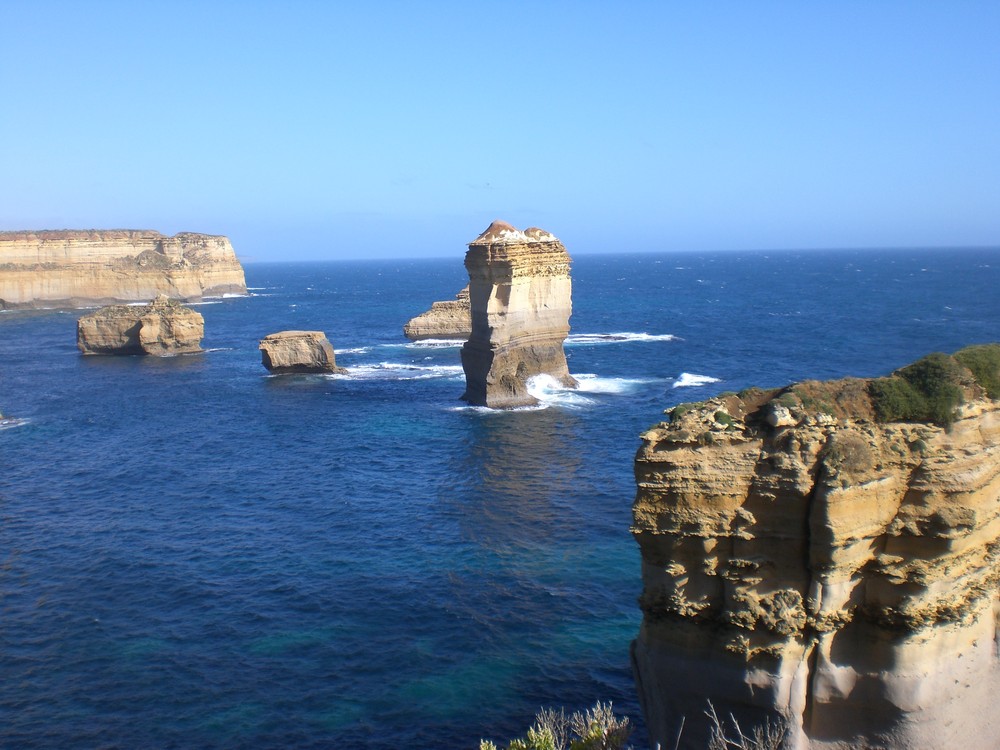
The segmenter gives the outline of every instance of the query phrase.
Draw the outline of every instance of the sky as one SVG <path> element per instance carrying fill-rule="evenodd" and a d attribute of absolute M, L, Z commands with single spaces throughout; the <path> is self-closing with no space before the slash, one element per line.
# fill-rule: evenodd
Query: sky
<path fill-rule="evenodd" d="M 520 227 L 539 226 L 559 236 L 571 253 L 837 248 L 1000 246 L 1000 2 L 651 2 L 301 1 L 135 2 L 2 0 L 0 4 L 0 229 L 134 228 L 226 234 L 244 261 L 463 256 L 467 244 L 497 217 Z"/>

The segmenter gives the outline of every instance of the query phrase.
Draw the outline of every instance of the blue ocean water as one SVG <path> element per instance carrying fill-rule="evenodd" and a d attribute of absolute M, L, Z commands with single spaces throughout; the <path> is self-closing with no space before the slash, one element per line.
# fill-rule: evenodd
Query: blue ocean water
<path fill-rule="evenodd" d="M 0 409 L 22 421 L 0 432 L 0 746 L 7 748 L 471 748 L 523 732 L 540 706 L 580 709 L 606 699 L 641 724 L 628 663 L 628 645 L 639 627 L 640 559 L 629 532 L 637 436 L 674 404 L 752 385 L 773 386 L 800 379 L 883 374 L 929 352 L 1000 339 L 1000 251 L 899 251 L 583 256 L 574 261 L 574 312 L 567 356 L 583 387 L 572 393 L 537 384 L 542 408 L 498 413 L 463 406 L 458 343 L 406 343 L 400 326 L 435 300 L 449 298 L 466 283 L 460 256 L 452 260 L 247 265 L 253 296 L 200 305 L 206 323 L 205 354 L 167 358 L 83 358 L 75 350 L 75 311 L 0 313 Z M 257 340 L 283 328 L 326 330 L 349 377 L 269 376 L 260 364 Z"/>

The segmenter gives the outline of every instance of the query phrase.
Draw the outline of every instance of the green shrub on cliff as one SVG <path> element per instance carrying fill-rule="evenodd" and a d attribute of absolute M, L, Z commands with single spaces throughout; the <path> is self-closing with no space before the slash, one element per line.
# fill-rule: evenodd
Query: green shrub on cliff
<path fill-rule="evenodd" d="M 955 359 L 971 371 L 976 381 L 986 392 L 991 399 L 1000 399 L 1000 344 L 985 344 L 972 346 L 962 349 L 954 355 Z"/>
<path fill-rule="evenodd" d="M 954 421 L 956 407 L 963 402 L 962 388 L 963 368 L 955 358 L 945 354 L 933 353 L 898 371 L 888 378 L 881 378 L 871 381 L 868 388 L 877 419 L 882 422 L 905 421 L 925 421 L 947 426 Z"/>

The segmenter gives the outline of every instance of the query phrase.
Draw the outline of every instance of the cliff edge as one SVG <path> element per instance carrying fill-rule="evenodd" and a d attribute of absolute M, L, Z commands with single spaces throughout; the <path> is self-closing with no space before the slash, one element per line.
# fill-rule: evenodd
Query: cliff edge
<path fill-rule="evenodd" d="M 151 300 L 160 294 L 187 301 L 227 294 L 247 294 L 243 269 L 227 237 L 183 232 L 172 237 L 145 230 L 65 230 L 28 232 L 0 232 L 0 308 L 29 307 L 81 307 L 102 304 Z"/>
<path fill-rule="evenodd" d="M 403 327 L 404 336 L 413 341 L 432 339 L 456 339 L 467 340 L 471 334 L 471 311 L 469 286 L 467 285 L 456 296 L 454 300 L 437 301 L 433 302 L 431 308 L 409 320 Z"/>
<path fill-rule="evenodd" d="M 1000 345 L 985 345 L 925 358 L 885 378 L 802 383 L 779 390 L 753 389 L 671 409 L 670 419 L 645 433 L 635 461 L 637 488 L 633 531 L 642 554 L 644 620 L 632 650 L 633 667 L 652 742 L 672 748 L 684 721 L 680 747 L 706 747 L 709 700 L 719 716 L 736 718 L 745 734 L 769 723 L 788 727 L 788 747 L 799 749 L 1000 747 L 1000 723 L 992 707 L 1000 684 L 997 651 L 1000 560 Z"/>
<path fill-rule="evenodd" d="M 471 334 L 460 352 L 466 379 L 465 400 L 474 405 L 502 408 L 532 405 L 538 401 L 527 392 L 527 379 L 540 374 L 550 375 L 567 387 L 576 387 L 576 382 L 569 373 L 562 343 L 568 334 L 571 309 L 570 257 L 561 242 L 551 234 L 536 228 L 520 231 L 503 221 L 495 221 L 469 245 L 465 263 L 470 279 Z"/>

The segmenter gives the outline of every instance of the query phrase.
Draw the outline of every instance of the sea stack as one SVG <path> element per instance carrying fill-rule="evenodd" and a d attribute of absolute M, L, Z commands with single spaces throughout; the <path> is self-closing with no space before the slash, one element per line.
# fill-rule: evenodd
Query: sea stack
<path fill-rule="evenodd" d="M 433 302 L 431 308 L 408 321 L 403 328 L 404 336 L 413 341 L 432 339 L 454 339 L 467 340 L 471 334 L 470 286 L 466 285 L 456 296 L 454 300 L 438 301 Z"/>
<path fill-rule="evenodd" d="M 204 320 L 202 315 L 161 294 L 150 304 L 143 306 L 122 305 L 106 307 L 79 318 L 77 325 L 77 345 L 81 352 L 88 355 L 130 355 L 134 354 L 160 356 L 200 352 L 200 346 L 204 333 Z"/>
<path fill-rule="evenodd" d="M 227 237 L 192 233 L 181 233 L 171 237 L 149 230 L 61 230 L 48 231 L 0 232 L 0 308 L 35 307 L 88 307 L 93 305 L 151 300 L 160 294 L 186 301 L 196 301 L 208 296 L 243 295 L 247 293 L 243 270 Z"/>
<path fill-rule="evenodd" d="M 634 533 L 642 554 L 644 620 L 632 650 L 633 665 L 652 745 L 688 748 L 707 748 L 709 702 L 733 736 L 732 715 L 746 735 L 768 724 L 787 728 L 790 749 L 1000 748 L 1000 721 L 994 708 L 1000 680 L 996 642 L 1000 562 L 1000 400 L 1000 346 L 965 349 L 952 357 L 934 354 L 884 379 L 803 383 L 774 391 L 750 390 L 672 409 L 670 419 L 645 433 L 635 461 Z"/>
<path fill-rule="evenodd" d="M 466 389 L 463 399 L 474 405 L 496 408 L 510 408 L 536 404 L 537 400 L 527 392 L 527 380 L 535 375 L 549 374 L 565 387 L 576 387 L 576 382 L 569 373 L 562 345 L 568 333 L 571 310 L 570 256 L 558 238 L 540 229 L 530 228 L 523 232 L 502 221 L 495 221 L 469 245 L 465 261 L 470 280 L 471 333 L 460 354 L 466 378 Z"/>
<path fill-rule="evenodd" d="M 345 374 L 346 370 L 336 365 L 334 349 L 324 333 L 320 331 L 284 331 L 270 334 L 260 341 L 259 347 L 264 367 L 274 374 L 311 373 L 322 373 Z"/>

